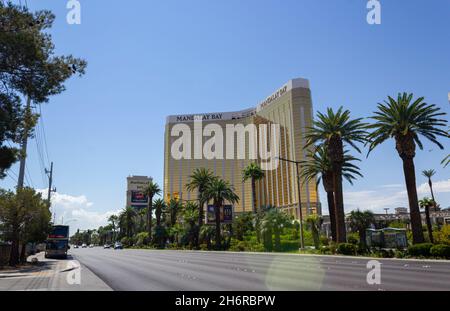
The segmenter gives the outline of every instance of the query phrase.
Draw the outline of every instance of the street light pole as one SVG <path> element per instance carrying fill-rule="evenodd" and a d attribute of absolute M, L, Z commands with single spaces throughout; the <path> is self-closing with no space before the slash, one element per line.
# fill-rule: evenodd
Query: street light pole
<path fill-rule="evenodd" d="M 279 160 L 291 163 L 294 163 L 296 166 L 297 181 L 298 197 L 298 205 L 300 225 L 300 249 L 303 250 L 304 248 L 304 235 L 302 219 L 303 221 L 303 215 L 301 205 L 301 193 L 300 168 L 299 170 L 300 161 L 295 161 L 278 157 Z"/>

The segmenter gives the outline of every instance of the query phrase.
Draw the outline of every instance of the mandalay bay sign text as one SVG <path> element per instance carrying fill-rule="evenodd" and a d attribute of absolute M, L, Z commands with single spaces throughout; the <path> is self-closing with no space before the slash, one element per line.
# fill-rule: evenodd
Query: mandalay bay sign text
<path fill-rule="evenodd" d="M 218 120 L 222 118 L 221 114 L 209 114 L 207 115 L 195 115 L 185 121 L 193 121 L 193 129 L 188 124 L 180 123 L 174 125 L 171 130 L 170 134 L 173 139 L 170 148 L 172 158 L 176 160 L 186 159 L 188 160 L 192 159 L 199 160 L 203 159 L 212 160 L 216 159 L 221 160 L 225 159 L 230 160 L 259 160 L 262 170 L 274 170 L 278 168 L 279 162 L 280 138 L 280 124 L 248 124 L 230 123 L 225 126 L 210 122 L 203 127 L 203 120 Z"/>

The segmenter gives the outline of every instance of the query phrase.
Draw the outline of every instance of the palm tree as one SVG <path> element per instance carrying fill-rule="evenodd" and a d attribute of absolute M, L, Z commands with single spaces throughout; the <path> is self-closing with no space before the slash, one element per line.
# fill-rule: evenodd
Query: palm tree
<path fill-rule="evenodd" d="M 211 249 L 211 237 L 213 236 L 214 232 L 214 228 L 211 226 L 207 225 L 203 225 L 200 230 L 200 235 L 202 239 L 203 240 L 205 241 L 206 240 L 208 250 L 209 249 Z"/>
<path fill-rule="evenodd" d="M 219 249 L 221 248 L 221 235 L 220 231 L 221 227 L 221 210 L 223 207 L 225 200 L 232 204 L 237 203 L 239 199 L 238 195 L 234 192 L 234 187 L 230 185 L 227 181 L 216 177 L 209 183 L 207 187 L 204 191 L 204 195 L 203 200 L 205 202 L 212 200 L 214 205 L 215 217 L 216 232 L 215 236 L 216 244 L 216 248 Z"/>
<path fill-rule="evenodd" d="M 149 241 L 151 241 L 152 235 L 152 210 L 153 198 L 155 195 L 159 195 L 161 193 L 161 189 L 160 189 L 158 184 L 152 181 L 150 181 L 145 187 L 143 191 L 143 192 L 148 198 L 147 220 L 147 225 L 148 237 Z"/>
<path fill-rule="evenodd" d="M 362 143 L 366 142 L 366 124 L 362 123 L 362 118 L 350 119 L 350 111 L 344 110 L 341 106 L 335 114 L 332 108 L 328 108 L 326 115 L 318 112 L 317 116 L 317 120 L 313 121 L 313 126 L 306 135 L 307 142 L 304 148 L 309 148 L 310 146 L 323 144 L 326 145 L 328 156 L 330 160 L 333 173 L 334 204 L 336 212 L 337 243 L 342 243 L 346 242 L 345 214 L 344 209 L 342 182 L 342 172 L 344 161 L 344 143 L 348 144 L 360 152 L 360 149 L 356 146 L 356 142 Z"/>
<path fill-rule="evenodd" d="M 210 183 L 214 177 L 213 173 L 209 169 L 203 168 L 198 168 L 193 171 L 193 174 L 189 178 L 189 182 L 185 186 L 188 191 L 193 191 L 197 190 L 198 194 L 198 206 L 199 210 L 198 217 L 198 225 L 200 229 L 203 225 L 204 213 L 204 208 L 205 202 L 203 199 L 203 195 L 205 190 Z M 200 241 L 199 236 L 198 236 L 196 241 Z"/>
<path fill-rule="evenodd" d="M 242 173 L 244 182 L 248 180 L 249 179 L 251 179 L 252 195 L 252 205 L 253 213 L 256 213 L 257 209 L 256 204 L 257 204 L 256 193 L 256 181 L 258 181 L 264 178 L 264 172 L 261 168 L 257 163 L 252 162 L 244 169 Z"/>
<path fill-rule="evenodd" d="M 444 167 L 444 168 L 447 167 L 450 163 L 450 154 L 448 155 L 443 159 L 441 163 Z"/>
<path fill-rule="evenodd" d="M 435 105 L 425 103 L 423 96 L 413 101 L 413 94 L 402 93 L 398 95 L 397 100 L 389 96 L 387 101 L 378 104 L 378 111 L 374 112 L 374 116 L 370 117 L 376 122 L 368 127 L 374 131 L 368 136 L 370 143 L 369 153 L 376 147 L 390 138 L 395 138 L 397 152 L 402 160 L 409 203 L 411 224 L 413 236 L 413 243 L 422 243 L 424 239 L 417 193 L 414 160 L 416 152 L 416 144 L 420 149 L 424 149 L 419 135 L 423 136 L 443 150 L 442 144 L 437 140 L 438 136 L 450 137 L 441 127 L 446 126 L 447 120 L 438 118 L 446 114 Z"/>
<path fill-rule="evenodd" d="M 419 201 L 419 206 L 425 210 L 426 220 L 427 228 L 429 236 L 429 239 L 431 243 L 434 243 L 432 228 L 432 226 L 430 218 L 430 207 L 432 207 L 436 204 L 434 200 L 427 197 L 426 197 Z"/>
<path fill-rule="evenodd" d="M 367 249 L 366 238 L 366 230 L 375 222 L 375 218 L 373 213 L 369 210 L 361 211 L 358 209 L 350 212 L 349 218 L 350 226 L 353 231 L 357 231 L 359 235 L 360 241 L 360 245 L 361 249 L 365 250 Z"/>
<path fill-rule="evenodd" d="M 327 146 L 322 144 L 308 153 L 307 160 L 301 162 L 303 170 L 302 169 L 301 177 L 304 181 L 305 184 L 317 177 L 316 182 L 317 188 L 322 180 L 324 190 L 327 194 L 328 211 L 329 211 L 332 240 L 335 242 L 337 241 L 336 232 L 336 214 L 334 205 L 333 174 L 331 162 L 328 156 Z M 342 176 L 353 186 L 353 180 L 356 179 L 356 175 L 362 177 L 358 167 L 351 162 L 360 160 L 348 154 L 348 150 L 344 150 L 344 161 L 342 167 Z"/>
<path fill-rule="evenodd" d="M 161 225 L 162 214 L 164 213 L 166 208 L 166 204 L 163 199 L 158 199 L 154 202 L 156 221 L 156 225 L 159 226 Z"/>
<path fill-rule="evenodd" d="M 319 249 L 320 245 L 320 229 L 322 222 L 322 220 L 320 216 L 316 215 L 309 215 L 306 220 L 306 222 L 310 228 L 311 230 L 312 235 L 315 248 L 315 249 Z"/>
<path fill-rule="evenodd" d="M 284 228 L 289 227 L 292 223 L 292 219 L 290 215 L 283 211 L 279 208 L 271 208 L 265 215 L 263 222 L 263 224 L 270 226 L 274 235 L 274 247 L 276 251 L 281 251 L 281 234 Z"/>
<path fill-rule="evenodd" d="M 178 213 L 181 209 L 182 208 L 182 204 L 177 200 L 175 199 L 171 199 L 168 204 L 167 206 L 167 210 L 169 218 L 169 225 L 174 227 L 177 221 Z"/>
<path fill-rule="evenodd" d="M 122 228 L 124 229 L 126 237 L 130 238 L 133 234 L 133 229 L 135 225 L 134 219 L 137 215 L 136 211 L 134 208 L 130 207 L 126 207 L 119 215 L 119 224 L 120 222 Z"/>
<path fill-rule="evenodd" d="M 183 221 L 186 227 L 186 232 L 189 243 L 191 248 L 198 244 L 197 237 L 199 236 L 199 232 L 198 227 L 196 223 L 198 219 L 198 206 L 196 203 L 192 202 L 187 202 L 185 205 L 182 213 Z"/>
<path fill-rule="evenodd" d="M 109 215 L 108 221 L 110 224 L 113 234 L 112 240 L 115 241 L 116 239 L 116 232 L 119 221 L 119 217 L 116 215 L 111 215 L 110 217 Z"/>
<path fill-rule="evenodd" d="M 429 170 L 424 170 L 422 171 L 422 175 L 428 179 L 428 183 L 429 185 L 432 198 L 432 199 L 434 203 L 434 208 L 436 211 L 436 201 L 434 195 L 433 187 L 431 178 L 435 175 L 435 170 L 431 169 Z"/>

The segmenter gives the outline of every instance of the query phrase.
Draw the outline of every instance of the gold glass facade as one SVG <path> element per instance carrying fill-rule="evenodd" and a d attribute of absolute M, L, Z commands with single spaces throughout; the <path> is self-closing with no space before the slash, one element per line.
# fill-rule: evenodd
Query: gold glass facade
<path fill-rule="evenodd" d="M 254 124 L 257 128 L 262 124 L 279 124 L 279 157 L 296 161 L 303 160 L 305 156 L 304 139 L 305 128 L 310 127 L 312 119 L 312 105 L 311 94 L 308 81 L 304 79 L 295 79 L 290 81 L 270 96 L 255 108 L 237 112 L 171 116 L 167 118 L 165 133 L 164 180 L 164 199 L 177 198 L 183 200 L 194 200 L 198 194 L 189 192 L 185 188 L 194 169 L 203 167 L 209 169 L 216 175 L 228 181 L 233 185 L 240 200 L 234 207 L 235 213 L 252 211 L 252 198 L 251 181 L 243 182 L 242 170 L 249 164 L 256 161 L 249 157 L 249 144 L 250 138 L 247 132 L 244 139 L 235 137 L 233 144 L 228 144 L 226 134 L 228 125 L 245 125 Z M 265 171 L 265 177 L 256 183 L 256 194 L 257 206 L 265 206 L 270 205 L 286 209 L 290 213 L 298 219 L 298 194 L 296 168 L 294 163 L 280 161 L 277 169 Z M 200 128 L 204 129 L 210 124 L 218 124 L 223 131 L 223 154 L 233 155 L 232 157 L 214 158 L 208 159 L 204 157 L 196 158 L 194 149 L 189 151 L 190 157 L 178 159 L 172 155 L 172 145 L 180 137 L 173 134 L 174 125 L 185 124 L 194 134 L 195 130 L 195 123 L 198 118 L 202 120 Z M 308 183 L 301 183 L 301 197 L 303 216 L 313 213 L 321 213 L 319 199 L 314 180 Z M 237 152 L 239 147 L 245 148 L 245 155 L 243 159 L 239 158 Z M 197 142 L 192 134 L 189 139 L 191 146 L 195 146 Z M 261 136 L 257 131 L 255 139 L 259 148 Z M 205 136 L 200 144 L 204 144 L 209 138 Z"/>

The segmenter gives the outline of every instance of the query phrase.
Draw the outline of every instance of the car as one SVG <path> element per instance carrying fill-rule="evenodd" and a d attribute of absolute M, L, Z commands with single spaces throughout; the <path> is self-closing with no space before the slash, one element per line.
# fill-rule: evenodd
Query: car
<path fill-rule="evenodd" d="M 78 249 L 80 247 L 76 244 L 72 246 L 75 248 L 73 249 Z"/>
<path fill-rule="evenodd" d="M 111 245 L 107 244 L 106 244 L 102 247 L 105 249 L 110 249 L 111 247 Z"/>
<path fill-rule="evenodd" d="M 94 246 L 94 244 L 90 244 L 89 247 L 89 248 L 93 248 Z"/>
<path fill-rule="evenodd" d="M 81 247 L 83 248 L 87 248 L 87 244 L 85 243 L 83 243 Z"/>
<path fill-rule="evenodd" d="M 118 242 L 117 241 L 114 245 L 114 249 L 123 249 L 123 247 L 122 243 Z"/>

